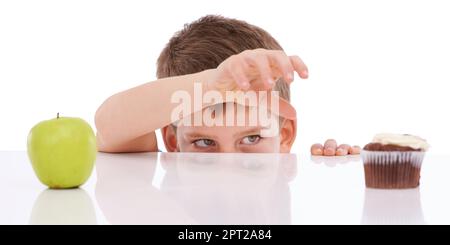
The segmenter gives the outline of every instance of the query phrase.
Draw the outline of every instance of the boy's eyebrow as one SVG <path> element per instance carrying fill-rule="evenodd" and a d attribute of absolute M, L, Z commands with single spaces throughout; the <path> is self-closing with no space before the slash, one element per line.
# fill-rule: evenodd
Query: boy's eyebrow
<path fill-rule="evenodd" d="M 266 127 L 258 126 L 257 127 L 253 127 L 244 131 L 238 132 L 234 134 L 233 133 L 233 137 L 241 136 L 245 135 L 249 135 L 260 134 L 260 131 L 264 129 L 268 129 Z M 213 135 L 206 134 L 197 132 L 188 132 L 184 134 L 185 137 L 192 138 L 203 138 L 216 139 L 217 137 Z"/>
<path fill-rule="evenodd" d="M 215 139 L 216 137 L 212 135 L 204 134 L 196 132 L 187 132 L 189 133 L 185 133 L 184 136 L 191 138 L 204 138 Z"/>
<path fill-rule="evenodd" d="M 260 134 L 260 131 L 264 129 L 266 129 L 266 127 L 258 126 L 259 127 L 254 127 L 241 132 L 238 132 L 233 135 L 233 137 L 245 135 L 258 134 Z"/>

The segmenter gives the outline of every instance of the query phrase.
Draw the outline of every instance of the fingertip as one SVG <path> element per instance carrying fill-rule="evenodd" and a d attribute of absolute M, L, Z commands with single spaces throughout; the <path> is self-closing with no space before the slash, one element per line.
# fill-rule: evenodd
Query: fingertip
<path fill-rule="evenodd" d="M 300 75 L 301 75 L 301 77 L 305 79 L 309 77 L 309 73 L 308 70 L 303 70 Z"/>
<path fill-rule="evenodd" d="M 361 148 L 359 146 L 355 145 L 356 146 L 352 146 L 349 150 L 349 152 L 351 155 L 355 155 L 360 154 L 361 150 Z"/>
<path fill-rule="evenodd" d="M 245 90 L 249 89 L 250 85 L 247 81 L 242 82 L 239 84 L 241 84 L 241 88 Z"/>
<path fill-rule="evenodd" d="M 343 156 L 348 155 L 348 150 L 344 148 L 338 148 L 336 151 L 336 156 Z"/>
<path fill-rule="evenodd" d="M 323 154 L 323 146 L 321 144 L 317 143 L 311 146 L 311 154 L 317 156 L 322 156 Z"/>
<path fill-rule="evenodd" d="M 294 80 L 294 76 L 292 72 L 290 72 L 286 74 L 285 79 L 288 83 L 292 82 Z"/>
<path fill-rule="evenodd" d="M 323 152 L 324 155 L 327 156 L 334 156 L 336 152 L 336 150 L 332 148 L 325 148 Z"/>
<path fill-rule="evenodd" d="M 312 150 L 311 154 L 317 156 L 322 156 L 323 154 L 323 153 L 322 149 L 316 149 Z"/>
<path fill-rule="evenodd" d="M 324 142 L 324 147 L 327 148 L 332 148 L 336 149 L 337 147 L 337 141 L 334 139 L 330 139 L 332 138 L 328 139 Z"/>
<path fill-rule="evenodd" d="M 347 150 L 347 151 L 352 147 L 350 145 L 346 144 L 341 144 L 337 147 L 340 148 L 342 148 Z"/>
<path fill-rule="evenodd" d="M 264 80 L 265 81 L 264 85 L 265 89 L 272 89 L 275 85 L 275 81 L 271 78 L 270 77 Z"/>

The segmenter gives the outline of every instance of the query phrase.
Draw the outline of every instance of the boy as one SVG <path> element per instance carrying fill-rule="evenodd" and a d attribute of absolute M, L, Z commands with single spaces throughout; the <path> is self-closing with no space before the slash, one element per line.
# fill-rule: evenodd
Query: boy
<path fill-rule="evenodd" d="M 99 151 L 107 152 L 133 152 L 158 151 L 155 130 L 161 128 L 162 136 L 166 149 L 170 152 L 270 152 L 289 153 L 294 142 L 296 134 L 295 111 L 288 102 L 290 98 L 289 83 L 293 81 L 295 72 L 302 78 L 306 79 L 308 75 L 307 67 L 298 56 L 287 56 L 278 43 L 271 35 L 262 29 L 242 21 L 216 16 L 206 16 L 186 26 L 172 37 L 159 56 L 157 63 L 157 80 L 122 92 L 108 98 L 99 108 L 95 118 Z M 179 91 L 195 99 L 214 92 L 224 96 L 230 92 L 246 92 L 277 91 L 279 96 L 266 96 L 272 98 L 271 103 L 279 106 L 273 111 L 269 110 L 269 113 L 276 115 L 277 133 L 268 136 L 260 133 L 267 126 L 259 122 L 251 125 L 247 122 L 232 126 L 222 124 L 211 126 L 195 124 L 193 127 L 189 122 L 195 121 L 196 115 L 205 113 L 205 109 L 221 103 L 201 103 L 201 107 L 193 107 L 190 102 L 182 108 L 191 110 L 191 113 L 183 113 L 184 118 L 174 118 L 173 113 L 179 109 L 173 98 Z M 221 102 L 234 105 L 213 111 L 211 119 L 215 120 L 223 114 L 228 119 L 239 114 L 249 117 L 251 107 L 246 106 L 244 110 L 233 110 L 240 105 L 234 100 L 225 100 Z"/>

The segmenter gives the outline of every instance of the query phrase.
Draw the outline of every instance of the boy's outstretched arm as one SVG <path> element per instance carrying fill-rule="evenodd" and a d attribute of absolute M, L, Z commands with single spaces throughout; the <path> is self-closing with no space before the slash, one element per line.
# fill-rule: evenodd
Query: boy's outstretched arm
<path fill-rule="evenodd" d="M 172 94 L 178 91 L 185 91 L 194 99 L 194 83 L 201 83 L 203 93 L 212 90 L 222 92 L 240 90 L 253 90 L 257 91 L 270 90 L 274 87 L 276 78 L 282 78 L 289 83 L 294 79 L 293 72 L 297 72 L 301 78 L 308 78 L 307 67 L 298 56 L 287 56 L 283 51 L 275 50 L 255 49 L 257 50 L 247 50 L 239 54 L 231 56 L 223 62 L 215 69 L 206 70 L 198 73 L 181 76 L 170 77 L 150 82 L 114 95 L 107 99 L 96 112 L 95 119 L 97 130 L 98 147 L 101 152 L 127 152 L 158 151 L 155 132 L 154 131 L 171 123 L 171 113 L 178 105 L 171 102 Z"/>
<path fill-rule="evenodd" d="M 201 82 L 203 85 L 211 76 L 212 70 L 206 70 L 199 73 L 182 76 L 171 77 L 157 80 L 130 89 L 116 94 L 108 98 L 98 109 L 95 116 L 95 122 L 97 129 L 97 139 L 99 151 L 106 152 L 131 152 L 158 151 L 156 139 L 155 130 L 170 124 L 171 123 L 171 112 L 178 105 L 171 102 L 171 97 L 174 92 L 182 90 L 188 92 L 193 99 L 194 89 L 194 82 Z"/>

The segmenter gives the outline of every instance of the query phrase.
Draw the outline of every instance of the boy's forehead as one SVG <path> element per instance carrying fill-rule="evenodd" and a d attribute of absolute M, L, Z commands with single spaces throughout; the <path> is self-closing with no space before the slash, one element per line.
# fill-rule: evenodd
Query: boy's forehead
<path fill-rule="evenodd" d="M 171 118 L 174 124 L 180 124 L 200 126 L 205 125 L 222 125 L 221 121 L 226 122 L 226 125 L 247 125 L 241 121 L 248 121 L 247 123 L 251 125 L 256 125 L 253 120 L 264 120 L 271 117 L 277 117 L 292 120 L 296 120 L 296 112 L 292 105 L 287 101 L 279 96 L 277 91 L 272 91 L 268 93 L 264 91 L 257 92 L 253 91 L 249 91 L 245 92 L 241 91 L 228 91 L 223 95 L 216 91 L 210 91 L 202 97 L 200 97 L 200 101 L 194 99 L 194 108 L 191 107 L 191 98 L 184 98 L 185 94 L 179 94 L 177 98 L 184 99 L 188 101 L 173 110 Z M 206 106 L 203 110 L 199 105 Z M 261 122 L 263 125 L 267 122 Z M 203 102 L 204 99 L 208 102 Z"/>
<path fill-rule="evenodd" d="M 200 111 L 198 111 L 182 119 L 175 123 L 176 127 L 184 126 L 207 127 L 225 127 L 229 126 L 242 127 L 259 127 L 264 126 L 272 122 L 273 119 L 279 119 L 278 115 L 265 108 L 246 106 L 231 102 L 209 106 Z"/>
<path fill-rule="evenodd" d="M 258 126 L 215 126 L 211 127 L 203 126 L 182 126 L 177 129 L 177 131 L 184 135 L 193 136 L 203 136 L 210 135 L 208 136 L 220 135 L 224 134 L 228 136 L 238 136 L 242 134 L 259 134 L 264 127 Z"/>
<path fill-rule="evenodd" d="M 198 126 L 182 126 L 177 129 L 177 134 L 178 136 L 187 140 L 194 138 L 207 138 L 215 140 L 219 140 L 234 139 L 241 138 L 250 135 L 259 135 L 262 137 L 275 137 L 279 135 L 278 127 L 267 128 L 258 126 L 255 127 L 251 126 L 216 126 L 212 127 Z"/>
<path fill-rule="evenodd" d="M 229 134 L 228 136 L 247 134 L 259 134 L 266 137 L 272 137 L 278 135 L 279 131 L 279 117 L 276 115 L 271 113 L 267 110 L 261 114 L 257 107 L 250 107 L 232 103 L 228 103 L 224 104 L 220 104 L 208 107 L 180 121 L 177 125 L 177 131 L 183 134 L 198 135 L 196 136 L 207 135 L 211 136 L 218 135 Z"/>

